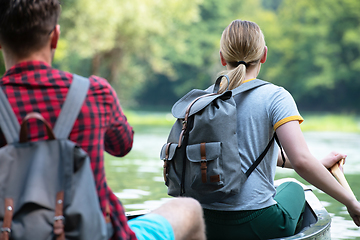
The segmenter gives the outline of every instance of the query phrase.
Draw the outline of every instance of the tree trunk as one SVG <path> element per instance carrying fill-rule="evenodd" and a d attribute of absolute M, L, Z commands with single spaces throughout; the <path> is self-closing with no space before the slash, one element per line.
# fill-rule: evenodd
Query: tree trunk
<path fill-rule="evenodd" d="M 119 48 L 115 48 L 108 52 L 108 56 L 110 61 L 109 66 L 110 73 L 109 82 L 112 83 L 116 82 L 118 79 L 121 68 L 122 52 L 123 51 Z"/>
<path fill-rule="evenodd" d="M 94 75 L 98 75 L 96 76 L 100 75 L 100 69 L 101 59 L 101 55 L 100 53 L 96 53 L 93 57 L 92 59 L 92 63 L 91 74 Z"/>

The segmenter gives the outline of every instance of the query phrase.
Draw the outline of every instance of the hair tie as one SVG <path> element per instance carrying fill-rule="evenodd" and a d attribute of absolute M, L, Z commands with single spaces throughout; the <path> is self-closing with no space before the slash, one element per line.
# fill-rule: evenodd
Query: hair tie
<path fill-rule="evenodd" d="M 237 62 L 239 67 L 240 64 L 244 64 L 246 68 L 247 66 L 248 68 L 248 64 L 244 61 L 239 61 Z"/>

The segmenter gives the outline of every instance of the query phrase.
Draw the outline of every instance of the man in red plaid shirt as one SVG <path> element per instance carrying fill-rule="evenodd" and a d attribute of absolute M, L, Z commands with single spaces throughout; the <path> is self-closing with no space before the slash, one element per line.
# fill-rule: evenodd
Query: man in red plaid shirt
<path fill-rule="evenodd" d="M 132 149 L 133 131 L 121 109 L 116 93 L 106 80 L 92 75 L 89 79 L 90 85 L 86 98 L 69 138 L 83 148 L 89 154 L 101 208 L 105 217 L 109 209 L 114 232 L 111 239 L 205 239 L 203 218 L 201 208 L 197 201 L 187 198 L 173 199 L 151 213 L 137 219 L 127 222 L 122 205 L 113 193 L 107 184 L 104 169 L 104 150 L 115 156 L 124 156 Z M 28 112 L 40 112 L 43 116 L 53 127 L 58 116 L 73 78 L 72 74 L 52 68 L 51 64 L 60 34 L 60 28 L 57 23 L 60 12 L 60 5 L 58 0 L 0 0 L 0 46 L 5 62 L 6 72 L 0 80 L 0 86 L 5 93 L 20 123 Z M 30 128 L 29 138 L 34 141 L 45 138 L 45 133 L 42 125 Z M 3 137 L 0 133 L 0 146 L 4 146 L 6 143 Z"/>

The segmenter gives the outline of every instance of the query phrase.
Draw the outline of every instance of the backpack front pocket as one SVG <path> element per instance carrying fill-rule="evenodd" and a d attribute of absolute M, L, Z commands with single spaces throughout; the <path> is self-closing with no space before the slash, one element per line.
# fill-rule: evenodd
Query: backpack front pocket
<path fill-rule="evenodd" d="M 211 142 L 209 143 L 202 143 L 198 144 L 188 145 L 186 151 L 187 157 L 189 161 L 190 167 L 189 166 L 190 172 L 189 171 L 190 178 L 190 187 L 200 193 L 205 194 L 216 190 L 224 186 L 224 180 L 221 155 L 221 142 Z"/>

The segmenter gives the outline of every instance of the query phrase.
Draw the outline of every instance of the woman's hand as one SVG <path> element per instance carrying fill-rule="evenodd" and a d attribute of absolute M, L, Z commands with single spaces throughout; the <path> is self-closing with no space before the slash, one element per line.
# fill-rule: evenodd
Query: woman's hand
<path fill-rule="evenodd" d="M 327 169 L 331 168 L 333 166 L 342 159 L 346 160 L 347 155 L 343 154 L 333 151 L 327 155 L 322 159 L 320 161 Z"/>
<path fill-rule="evenodd" d="M 347 206 L 347 211 L 348 209 L 349 214 L 352 218 L 355 224 L 359 227 L 360 225 L 360 203 L 355 199 L 354 199 L 351 205 L 352 206 Z"/>

